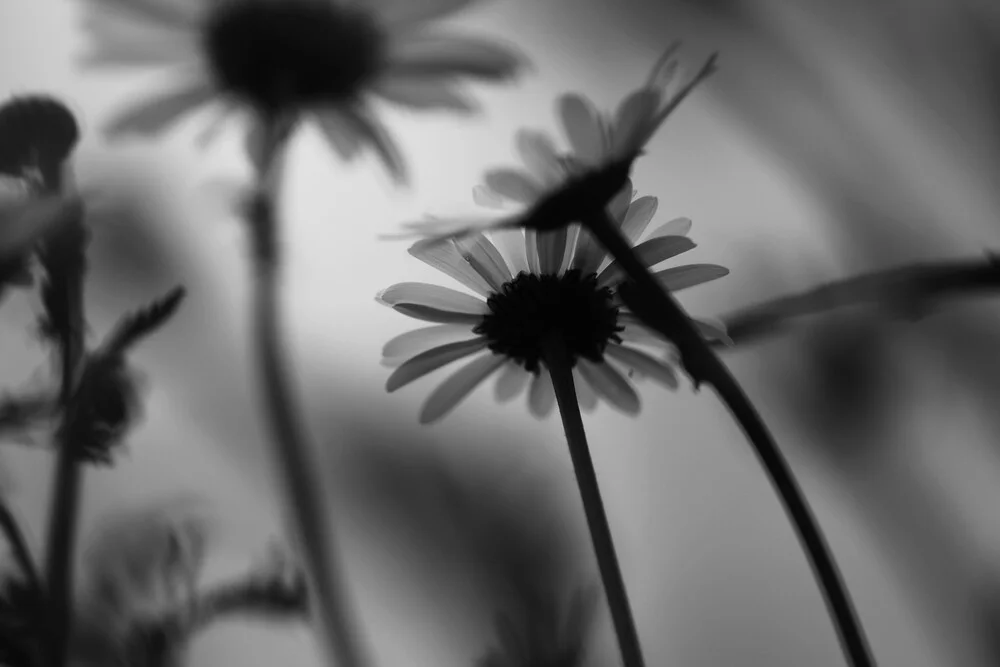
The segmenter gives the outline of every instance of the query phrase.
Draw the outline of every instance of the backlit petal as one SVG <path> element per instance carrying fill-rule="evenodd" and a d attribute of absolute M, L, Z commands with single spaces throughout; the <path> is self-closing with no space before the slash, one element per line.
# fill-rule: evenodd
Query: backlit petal
<path fill-rule="evenodd" d="M 505 403 L 515 398 L 523 392 L 532 376 L 521 366 L 513 361 L 508 361 L 501 371 L 497 380 L 495 387 L 495 398 L 498 402 Z"/>
<path fill-rule="evenodd" d="M 493 81 L 503 81 L 513 79 L 525 69 L 527 62 L 517 49 L 493 39 L 465 35 L 445 34 L 433 34 L 424 31 L 395 36 L 388 45 L 386 72 L 389 76 L 424 78 L 433 77 L 446 79 L 460 76 Z"/>
<path fill-rule="evenodd" d="M 577 365 L 581 373 L 594 389 L 598 396 L 617 409 L 628 414 L 637 414 L 640 409 L 640 401 L 637 393 L 625 377 L 607 363 L 594 363 L 584 359 L 579 359 Z"/>
<path fill-rule="evenodd" d="M 537 418 L 542 419 L 550 415 L 554 406 L 556 401 L 553 384 L 546 368 L 533 376 L 529 391 L 528 403 L 530 413 Z"/>
<path fill-rule="evenodd" d="M 605 351 L 607 356 L 620 362 L 626 367 L 639 373 L 644 376 L 648 376 L 672 389 L 676 389 L 679 385 L 675 370 L 665 363 L 644 352 L 617 344 L 610 344 Z"/>
<path fill-rule="evenodd" d="M 473 340 L 453 343 L 440 346 L 418 355 L 410 359 L 395 369 L 388 379 L 386 385 L 386 391 L 392 392 L 442 367 L 459 359 L 472 355 L 486 347 L 487 341 L 484 337 Z"/>
<path fill-rule="evenodd" d="M 491 374 L 506 361 L 505 357 L 490 352 L 470 362 L 450 376 L 431 393 L 423 407 L 420 416 L 420 422 L 426 424 L 434 422 L 447 414 L 463 400 Z"/>
<path fill-rule="evenodd" d="M 643 242 L 633 249 L 640 260 L 646 267 L 653 267 L 666 260 L 696 247 L 693 241 L 686 237 L 676 236 L 667 236 L 659 237 Z M 609 285 L 612 281 L 622 278 L 623 273 L 618 262 L 614 261 L 605 269 L 601 273 L 598 278 L 599 284 L 603 286 Z"/>
<path fill-rule="evenodd" d="M 159 134 L 188 114 L 209 103 L 217 93 L 214 87 L 206 78 L 200 78 L 189 82 L 184 86 L 158 94 L 152 94 L 130 108 L 114 117 L 105 127 L 105 132 L 111 136 L 134 134 L 149 136 Z"/>
<path fill-rule="evenodd" d="M 605 156 L 604 131 L 599 112 L 590 100 L 578 94 L 565 94 L 558 99 L 558 113 L 575 157 L 588 166 L 594 166 L 602 162 Z"/>

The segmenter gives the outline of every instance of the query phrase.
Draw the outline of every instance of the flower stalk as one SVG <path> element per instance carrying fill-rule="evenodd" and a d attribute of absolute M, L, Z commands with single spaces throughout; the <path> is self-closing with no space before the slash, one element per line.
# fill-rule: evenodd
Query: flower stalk
<path fill-rule="evenodd" d="M 291 522 L 300 546 L 311 590 L 315 595 L 315 611 L 318 615 L 321 639 L 330 661 L 342 667 L 361 667 L 365 661 L 355 635 L 348 602 L 345 598 L 338 557 L 323 487 L 315 477 L 318 466 L 301 425 L 301 419 L 290 381 L 289 364 L 284 354 L 285 346 L 280 334 L 280 250 L 277 243 L 278 223 L 274 209 L 280 154 L 291 125 L 270 121 L 265 124 L 262 151 L 255 159 L 258 173 L 258 182 L 248 213 L 253 249 L 253 324 L 254 350 L 266 421 L 271 432 L 271 453 L 278 472 Z"/>
<path fill-rule="evenodd" d="M 550 374 L 587 520 L 624 667 L 645 667 L 642 651 L 599 488 L 598 482 L 589 450 L 573 378 L 571 363 L 562 341 L 551 337 L 545 347 L 544 362 Z"/>
<path fill-rule="evenodd" d="M 677 346 L 683 363 L 696 385 L 706 383 L 712 386 L 741 427 L 768 475 L 790 518 L 818 581 L 837 630 L 843 651 L 852 667 L 872 667 L 875 663 L 862 628 L 832 554 L 815 518 L 788 464 L 762 419 L 736 380 L 690 322 L 681 308 L 670 294 L 661 288 L 633 251 L 617 226 L 606 214 L 588 217 L 585 223 L 598 240 L 617 260 L 633 282 L 622 286 L 620 294 L 630 309 L 657 331 Z"/>

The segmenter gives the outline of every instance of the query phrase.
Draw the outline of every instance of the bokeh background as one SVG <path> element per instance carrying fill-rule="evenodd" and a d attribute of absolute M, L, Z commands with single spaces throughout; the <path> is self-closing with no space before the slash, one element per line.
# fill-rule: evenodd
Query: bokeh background
<path fill-rule="evenodd" d="M 394 191 L 372 160 L 340 165 L 309 129 L 294 141 L 284 205 L 288 335 L 312 434 L 324 453 L 351 591 L 376 665 L 469 665 L 496 642 L 492 617 L 518 590 L 553 590 L 561 597 L 596 574 L 558 419 L 536 422 L 521 403 L 498 407 L 485 387 L 440 425 L 417 429 L 416 412 L 432 380 L 386 396 L 380 345 L 413 323 L 374 302 L 377 290 L 402 280 L 440 280 L 433 271 L 376 236 L 427 210 L 465 205 L 483 168 L 512 160 L 512 133 L 523 125 L 555 130 L 554 99 L 561 91 L 579 90 L 608 107 L 639 82 L 667 42 L 681 37 L 694 60 L 718 49 L 722 70 L 688 100 L 656 138 L 633 176 L 637 189 L 660 197 L 660 216 L 693 218 L 696 248 L 688 258 L 730 266 L 732 276 L 681 295 L 691 313 L 713 316 L 853 273 L 924 260 L 980 257 L 996 243 L 1000 205 L 1000 9 L 988 0 L 615 0 L 493 0 L 458 18 L 461 25 L 513 40 L 532 57 L 536 71 L 518 86 L 481 91 L 485 113 L 471 119 L 386 112 L 416 174 L 410 191 Z M 1000 663 L 1000 461 L 993 405 L 1000 396 L 999 325 L 989 297 L 945 303 L 916 323 L 870 308 L 810 319 L 781 334 L 723 353 L 777 434 L 825 528 L 881 665 L 978 667 Z M 210 500 L 216 524 L 209 577 L 238 571 L 281 529 L 248 362 L 247 246 L 216 185 L 247 178 L 236 126 L 208 153 L 193 147 L 201 118 L 158 142 L 106 143 L 98 130 L 111 111 L 158 84 L 153 76 L 82 73 L 75 62 L 82 49 L 79 3 L 69 0 L 4 0 L 0 6 L 0 95 L 46 91 L 70 102 L 86 129 L 75 172 L 103 194 L 94 224 L 88 304 L 93 332 L 103 333 L 119 314 L 182 282 L 191 294 L 177 318 L 135 355 L 149 382 L 145 416 L 116 469 L 87 474 L 84 530 L 116 507 L 192 491 Z M 642 418 L 631 420 L 603 406 L 587 422 L 594 458 L 649 665 L 802 667 L 844 664 L 820 594 L 777 501 L 741 435 L 711 393 L 646 386 Z M 302 624 L 233 623 L 218 626 L 195 644 L 190 664 L 318 665 L 316 645 Z M 44 530 L 52 458 L 45 452 L 6 443 L 1 454 L 6 492 L 38 546 Z M 34 382 L 45 357 L 27 329 L 37 304 L 18 295 L 3 302 L 0 366 L 5 387 Z M 587 665 L 617 661 L 607 613 L 598 614 Z"/>

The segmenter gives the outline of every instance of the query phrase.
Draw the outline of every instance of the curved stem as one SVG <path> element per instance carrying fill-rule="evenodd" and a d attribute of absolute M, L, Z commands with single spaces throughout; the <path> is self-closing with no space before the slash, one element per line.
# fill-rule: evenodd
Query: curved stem
<path fill-rule="evenodd" d="M 360 667 L 365 663 L 355 634 L 349 604 L 345 598 L 336 545 L 323 487 L 315 474 L 320 468 L 301 426 L 302 422 L 289 378 L 292 374 L 284 354 L 285 346 L 280 335 L 279 284 L 280 254 L 277 241 L 278 226 L 273 201 L 280 164 L 280 151 L 287 136 L 287 127 L 265 126 L 263 153 L 258 161 L 258 185 L 248 212 L 254 263 L 253 333 L 256 362 L 265 415 L 271 432 L 271 457 L 278 471 L 288 513 L 300 547 L 314 610 L 319 616 L 320 635 L 329 658 L 339 667 Z"/>
<path fill-rule="evenodd" d="M 842 648 L 852 667 L 869 667 L 875 663 L 863 631 L 829 547 L 789 466 L 759 414 L 734 378 L 693 326 L 681 308 L 667 291 L 662 289 L 636 255 L 618 228 L 605 214 L 587 221 L 590 230 L 623 267 L 633 282 L 631 286 L 622 285 L 621 295 L 631 310 L 677 346 L 686 369 L 696 383 L 704 382 L 712 385 L 744 432 L 769 477 L 790 518 L 817 578 L 838 632 Z"/>
<path fill-rule="evenodd" d="M 625 667 L 644 667 L 643 655 L 600 492 L 596 475 L 590 455 L 575 388 L 570 361 L 560 340 L 548 341 L 545 352 L 545 363 L 550 374 L 583 503 L 587 521 L 620 650 Z"/>

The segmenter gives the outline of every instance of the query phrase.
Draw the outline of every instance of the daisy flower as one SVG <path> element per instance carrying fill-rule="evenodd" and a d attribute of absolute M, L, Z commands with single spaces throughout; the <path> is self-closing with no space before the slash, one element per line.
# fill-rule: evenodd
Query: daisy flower
<path fill-rule="evenodd" d="M 391 339 L 383 348 L 383 362 L 394 369 L 387 382 L 388 391 L 395 391 L 445 365 L 470 357 L 474 358 L 435 389 L 425 404 L 419 417 L 424 424 L 441 418 L 491 375 L 498 374 L 495 391 L 499 401 L 508 401 L 527 390 L 530 412 L 541 419 L 551 413 L 556 398 L 546 365 L 544 346 L 555 338 L 570 357 L 581 407 L 592 411 L 600 399 L 626 413 L 637 413 L 641 402 L 630 379 L 649 377 L 672 389 L 678 386 L 669 345 L 649 331 L 615 297 L 623 275 L 618 265 L 575 226 L 562 243 L 514 230 L 480 233 L 443 243 L 424 239 L 411 247 L 409 253 L 459 282 L 477 295 L 425 283 L 400 283 L 380 292 L 377 300 L 408 316 L 434 324 Z M 696 246 L 686 235 L 691 223 L 685 219 L 671 220 L 645 236 L 658 204 L 655 197 L 634 198 L 630 183 L 610 204 L 618 221 L 634 241 L 644 238 L 635 248 L 651 268 Z M 655 275 L 667 289 L 678 290 L 725 276 L 729 271 L 717 265 L 699 264 L 664 269 Z M 696 322 L 706 335 L 723 338 L 725 334 L 710 322 Z"/>
<path fill-rule="evenodd" d="M 395 237 L 419 237 L 441 239 L 493 228 L 521 227 L 533 230 L 555 230 L 575 222 L 588 223 L 587 217 L 595 211 L 602 211 L 622 187 L 635 160 L 667 118 L 696 87 L 715 70 L 715 54 L 692 76 L 684 78 L 678 54 L 680 45 L 676 43 L 669 47 L 655 64 L 642 85 L 624 98 L 613 113 L 602 112 L 586 97 L 577 93 L 564 94 L 556 103 L 557 113 L 570 148 L 569 153 L 561 152 L 548 134 L 534 130 L 520 130 L 514 144 L 524 166 L 491 169 L 484 174 L 487 186 L 501 198 L 498 202 L 515 205 L 513 212 L 447 217 L 429 217 L 422 221 L 404 224 L 405 231 Z"/>
<path fill-rule="evenodd" d="M 88 66 L 169 66 L 185 74 L 181 84 L 148 98 L 117 117 L 108 128 L 112 134 L 128 133 L 155 134 L 197 109 L 220 102 L 224 119 L 233 108 L 249 108 L 264 119 L 311 117 L 337 154 L 348 161 L 366 148 L 372 148 L 397 181 L 405 178 L 405 164 L 395 141 L 376 115 L 372 102 L 379 100 L 416 110 L 443 110 L 466 113 L 476 110 L 476 103 L 459 84 L 464 79 L 498 82 L 513 79 L 525 69 L 525 60 L 512 48 L 489 39 L 441 29 L 434 24 L 471 4 L 474 0 L 89 0 L 86 22 L 94 48 L 83 59 Z"/>

